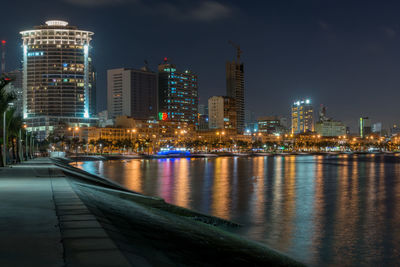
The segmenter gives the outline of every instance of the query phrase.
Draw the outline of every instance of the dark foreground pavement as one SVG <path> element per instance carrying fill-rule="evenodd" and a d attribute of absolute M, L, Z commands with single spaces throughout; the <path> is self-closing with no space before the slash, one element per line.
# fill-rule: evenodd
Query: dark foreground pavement
<path fill-rule="evenodd" d="M 150 198 L 91 181 L 76 173 L 74 174 L 54 165 L 51 160 L 44 158 L 32 160 L 21 165 L 0 169 L 0 266 L 223 266 L 227 265 L 274 266 L 302 266 L 300 264 L 283 255 L 258 244 L 241 238 L 213 225 L 212 218 L 187 211 L 167 204 L 160 199 Z"/>

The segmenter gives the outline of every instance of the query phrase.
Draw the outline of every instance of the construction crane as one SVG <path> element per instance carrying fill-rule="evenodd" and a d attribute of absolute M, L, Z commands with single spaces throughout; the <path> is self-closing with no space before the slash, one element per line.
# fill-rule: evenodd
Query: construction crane
<path fill-rule="evenodd" d="M 229 44 L 230 44 L 236 49 L 237 53 L 237 63 L 241 62 L 240 61 L 241 54 L 243 53 L 243 52 L 240 47 L 240 46 L 236 44 L 232 41 L 230 39 Z"/>

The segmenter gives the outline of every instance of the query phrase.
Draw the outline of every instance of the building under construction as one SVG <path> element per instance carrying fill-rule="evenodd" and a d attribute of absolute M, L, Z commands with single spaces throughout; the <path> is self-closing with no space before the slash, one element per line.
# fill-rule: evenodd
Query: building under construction
<path fill-rule="evenodd" d="M 226 64 L 226 77 L 227 95 L 235 100 L 236 109 L 237 115 L 237 121 L 236 125 L 237 127 L 238 133 L 243 133 L 244 131 L 245 112 L 244 81 L 244 68 L 243 64 L 240 59 L 242 52 L 239 46 L 234 44 L 230 42 L 237 50 L 237 56 L 236 61 L 228 62 Z"/>

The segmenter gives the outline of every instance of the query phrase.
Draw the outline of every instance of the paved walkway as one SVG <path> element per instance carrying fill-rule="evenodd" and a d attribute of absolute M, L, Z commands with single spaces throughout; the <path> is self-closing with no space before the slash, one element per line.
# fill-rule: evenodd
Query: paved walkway
<path fill-rule="evenodd" d="M 54 166 L 49 159 L 35 159 L 13 167 L 0 168 L 0 266 L 130 266 L 125 258 L 95 218 L 75 193 L 61 171 Z"/>

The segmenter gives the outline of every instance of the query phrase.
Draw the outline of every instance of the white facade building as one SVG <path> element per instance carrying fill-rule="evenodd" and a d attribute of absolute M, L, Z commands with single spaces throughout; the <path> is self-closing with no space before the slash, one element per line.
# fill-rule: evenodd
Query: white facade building
<path fill-rule="evenodd" d="M 41 138 L 45 138 L 60 122 L 75 125 L 90 125 L 97 122 L 90 118 L 93 113 L 91 109 L 95 95 L 92 89 L 93 79 L 90 52 L 90 44 L 94 32 L 80 30 L 64 21 L 53 20 L 45 22 L 45 25 L 35 26 L 34 29 L 20 32 L 23 44 L 23 117 L 28 126 L 28 131 L 35 131 Z"/>
<path fill-rule="evenodd" d="M 208 99 L 209 124 L 209 128 L 212 129 L 223 129 L 224 127 L 224 100 L 223 96 L 213 96 Z"/>

